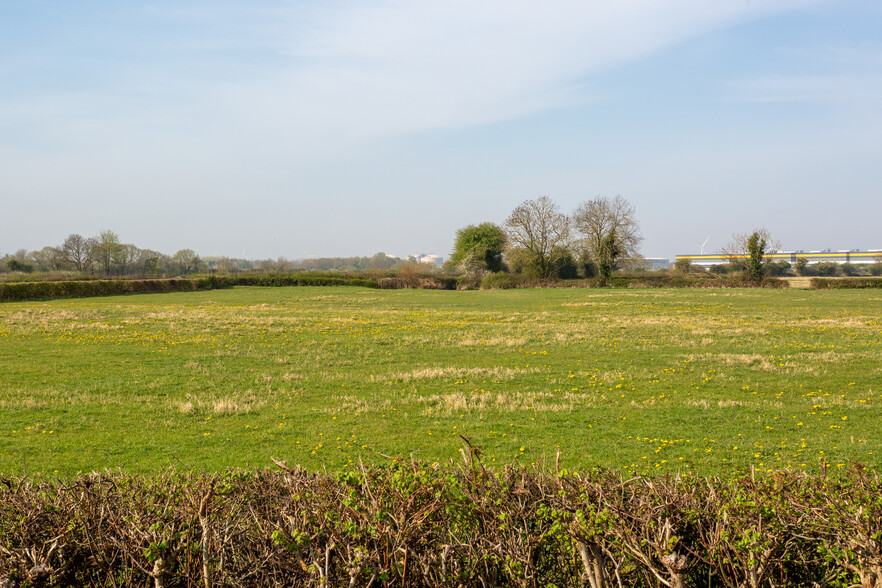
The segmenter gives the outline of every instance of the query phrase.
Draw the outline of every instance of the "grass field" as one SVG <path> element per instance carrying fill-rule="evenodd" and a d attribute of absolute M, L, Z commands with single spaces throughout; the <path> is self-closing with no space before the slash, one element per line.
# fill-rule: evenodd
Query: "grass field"
<path fill-rule="evenodd" d="M 463 434 L 481 447 L 486 464 L 553 462 L 559 449 L 564 468 L 610 467 L 645 473 L 694 470 L 703 474 L 788 468 L 816 470 L 826 461 L 834 469 L 854 460 L 882 470 L 882 293 L 872 291 L 563 289 L 461 292 L 408 290 L 389 291 L 343 288 L 264 288 L 0 304 L 0 473 L 73 473 L 119 467 L 131 472 L 154 472 L 170 467 L 204 470 L 271 465 L 271 456 L 311 468 L 336 468 L 403 455 L 431 462 L 457 458 Z"/>

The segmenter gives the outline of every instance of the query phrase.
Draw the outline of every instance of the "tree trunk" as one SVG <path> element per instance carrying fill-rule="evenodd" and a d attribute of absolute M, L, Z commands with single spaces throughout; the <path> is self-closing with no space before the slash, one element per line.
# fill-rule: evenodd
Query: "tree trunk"
<path fill-rule="evenodd" d="M 578 549 L 583 563 L 584 571 L 583 578 L 587 578 L 590 588 L 606 588 L 607 584 L 606 572 L 604 564 L 604 558 L 601 546 L 593 542 L 586 543 L 578 542 Z"/>
<path fill-rule="evenodd" d="M 688 567 L 688 559 L 686 555 L 671 553 L 660 558 L 662 562 L 669 574 L 671 588 L 686 588 L 685 577 Z"/>

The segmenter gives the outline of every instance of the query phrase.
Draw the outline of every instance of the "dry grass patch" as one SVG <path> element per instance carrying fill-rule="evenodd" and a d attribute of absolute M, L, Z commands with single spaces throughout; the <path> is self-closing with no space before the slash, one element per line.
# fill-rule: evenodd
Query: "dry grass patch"
<path fill-rule="evenodd" d="M 730 366 L 740 366 L 760 369 L 777 373 L 781 371 L 780 367 L 772 363 L 767 357 L 757 354 L 702 354 L 695 356 L 689 356 L 689 361 L 702 361 Z"/>
<path fill-rule="evenodd" d="M 252 413 L 266 405 L 266 399 L 261 397 L 253 390 L 249 389 L 239 393 L 218 397 L 201 398 L 188 394 L 185 400 L 173 402 L 173 406 L 179 413 L 186 414 L 235 415 Z"/>
<path fill-rule="evenodd" d="M 516 347 L 525 345 L 527 342 L 527 337 L 506 337 L 500 336 L 483 339 L 475 338 L 470 336 L 460 341 L 458 345 L 465 347 L 477 346 L 496 347 Z"/>
<path fill-rule="evenodd" d="M 539 368 L 514 369 L 502 367 L 486 368 L 470 368 L 437 367 L 433 368 L 427 368 L 384 376 L 370 375 L 370 382 L 386 382 L 390 381 L 409 382 L 415 380 L 442 379 L 466 379 L 470 378 L 481 379 L 488 379 L 496 381 L 511 380 L 523 374 L 531 374 L 539 372 Z"/>
<path fill-rule="evenodd" d="M 390 398 L 380 400 L 374 399 L 367 399 L 351 395 L 344 395 L 342 396 L 335 396 L 333 404 L 334 408 L 323 408 L 321 412 L 333 414 L 345 411 L 353 412 L 357 414 L 370 413 L 383 413 L 392 410 L 392 403 Z"/>
<path fill-rule="evenodd" d="M 593 406 L 593 397 L 587 395 L 570 392 L 560 393 L 538 392 L 503 392 L 484 391 L 471 393 L 463 392 L 414 396 L 410 400 L 424 406 L 424 414 L 428 415 L 449 416 L 455 414 L 492 412 L 496 413 L 563 412 L 570 412 L 578 408 L 582 409 Z"/>
<path fill-rule="evenodd" d="M 117 394 L 107 393 L 97 394 L 91 391 L 67 390 L 54 388 L 38 389 L 28 388 L 8 391 L 7 396 L 0 399 L 0 408 L 7 409 L 19 408 L 32 409 L 51 407 L 61 405 L 72 406 L 95 405 L 121 405 L 126 402 Z"/>

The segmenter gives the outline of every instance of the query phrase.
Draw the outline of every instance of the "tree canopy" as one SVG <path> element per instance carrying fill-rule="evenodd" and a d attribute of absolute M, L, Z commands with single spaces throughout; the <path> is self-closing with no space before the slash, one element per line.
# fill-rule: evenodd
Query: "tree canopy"
<path fill-rule="evenodd" d="M 568 254 L 571 242 L 570 218 L 565 214 L 561 213 L 557 204 L 547 196 L 542 196 L 534 200 L 527 200 L 513 210 L 505 222 L 505 226 L 510 246 L 519 250 L 518 255 L 524 255 L 527 262 L 541 278 L 552 278 L 559 261 L 559 255 Z"/>
<path fill-rule="evenodd" d="M 763 227 L 750 233 L 740 233 L 734 234 L 731 240 L 722 250 L 723 254 L 728 257 L 731 265 L 745 269 L 750 280 L 761 280 L 767 275 L 771 259 L 766 257 L 767 254 L 775 253 L 781 249 L 781 244 L 773 240 L 769 231 Z"/>
<path fill-rule="evenodd" d="M 601 279 L 608 278 L 610 272 L 618 267 L 622 261 L 637 257 L 639 245 L 642 241 L 634 207 L 622 196 L 618 195 L 614 198 L 598 197 L 583 203 L 578 206 L 573 215 L 573 223 L 579 236 L 583 256 L 601 268 Z M 609 271 L 604 276 L 604 266 Z"/>
<path fill-rule="evenodd" d="M 507 240 L 505 231 L 495 223 L 485 222 L 477 225 L 470 225 L 457 230 L 453 251 L 450 257 L 450 263 L 463 267 L 468 272 L 479 270 L 495 272 L 501 271 L 504 267 L 503 260 L 503 253 Z"/>

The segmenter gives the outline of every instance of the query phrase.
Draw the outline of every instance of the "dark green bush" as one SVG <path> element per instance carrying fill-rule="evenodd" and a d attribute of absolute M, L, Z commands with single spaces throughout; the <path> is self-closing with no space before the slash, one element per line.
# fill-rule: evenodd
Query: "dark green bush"
<path fill-rule="evenodd" d="M 821 262 L 807 267 L 805 275 L 824 277 L 833 277 L 842 275 L 842 270 L 839 264 L 832 262 Z"/>
<path fill-rule="evenodd" d="M 529 281 L 518 276 L 510 274 L 506 272 L 499 272 L 485 275 L 480 284 L 480 289 L 484 290 L 503 289 L 511 289 L 521 287 Z"/>

